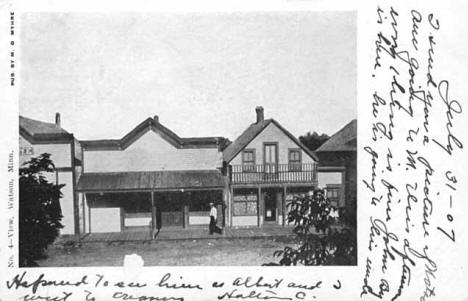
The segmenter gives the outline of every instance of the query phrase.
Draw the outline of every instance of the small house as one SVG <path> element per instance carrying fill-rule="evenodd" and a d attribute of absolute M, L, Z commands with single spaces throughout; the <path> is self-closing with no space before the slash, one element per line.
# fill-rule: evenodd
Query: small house
<path fill-rule="evenodd" d="M 256 120 L 236 139 L 224 149 L 223 154 L 224 164 L 228 171 L 229 183 L 229 204 L 227 210 L 228 222 L 229 226 L 253 226 L 286 225 L 286 221 L 288 210 L 287 202 L 293 199 L 294 195 L 305 195 L 317 187 L 317 157 L 275 119 L 264 119 L 264 107 L 256 107 Z"/>

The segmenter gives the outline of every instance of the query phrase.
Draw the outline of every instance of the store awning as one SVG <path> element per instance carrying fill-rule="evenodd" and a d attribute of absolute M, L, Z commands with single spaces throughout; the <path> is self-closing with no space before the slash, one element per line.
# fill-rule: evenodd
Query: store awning
<path fill-rule="evenodd" d="M 225 185 L 225 180 L 219 171 L 215 170 L 199 170 L 197 171 L 164 171 L 142 172 L 123 172 L 101 173 L 84 173 L 80 178 L 77 186 L 77 190 L 83 192 L 99 192 L 122 191 L 141 191 L 164 190 L 172 190 L 217 189 L 222 189 Z"/>

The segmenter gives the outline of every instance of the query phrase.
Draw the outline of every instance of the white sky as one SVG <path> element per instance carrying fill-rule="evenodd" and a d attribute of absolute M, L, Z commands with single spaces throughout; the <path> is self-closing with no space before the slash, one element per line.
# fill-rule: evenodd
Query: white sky
<path fill-rule="evenodd" d="M 233 140 L 255 119 L 255 106 L 262 105 L 265 109 L 265 117 L 275 119 L 297 136 L 310 131 L 332 134 L 356 116 L 356 14 L 352 12 L 289 12 L 281 13 L 160 14 L 119 13 L 101 14 L 32 13 L 21 16 L 20 113 L 26 117 L 52 122 L 56 111 L 61 113 L 63 127 L 80 139 L 107 139 L 120 138 L 146 118 L 158 114 L 161 123 L 183 137 L 200 136 L 223 136 Z"/>

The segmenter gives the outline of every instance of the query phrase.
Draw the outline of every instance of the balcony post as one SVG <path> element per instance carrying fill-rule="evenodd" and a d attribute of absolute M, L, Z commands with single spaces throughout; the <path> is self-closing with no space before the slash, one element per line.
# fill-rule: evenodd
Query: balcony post
<path fill-rule="evenodd" d="M 257 218 L 257 226 L 260 227 L 261 223 L 261 218 L 263 214 L 263 198 L 261 192 L 261 188 L 262 187 L 258 186 L 258 196 L 257 213 L 258 211 Z"/>
<path fill-rule="evenodd" d="M 286 205 L 287 191 L 287 187 L 285 184 L 283 187 L 283 192 L 282 209 L 282 223 L 283 227 L 285 227 L 286 217 Z"/>

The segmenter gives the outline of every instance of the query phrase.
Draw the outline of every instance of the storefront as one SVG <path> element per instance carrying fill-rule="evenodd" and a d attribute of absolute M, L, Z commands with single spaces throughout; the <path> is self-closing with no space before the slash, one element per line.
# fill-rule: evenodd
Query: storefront
<path fill-rule="evenodd" d="M 233 187 L 232 192 L 232 205 L 231 209 L 232 215 L 231 222 L 231 226 L 238 227 L 250 226 L 287 225 L 287 217 L 289 210 L 288 204 L 296 196 L 304 196 L 314 190 L 314 186 L 277 186 L 243 187 Z"/>
<path fill-rule="evenodd" d="M 161 171 L 159 172 L 143 172 L 84 174 L 80 179 L 78 187 L 84 202 L 83 214 L 88 224 L 85 232 L 123 232 L 157 230 L 164 228 L 183 228 L 201 226 L 207 226 L 209 222 L 209 203 L 214 202 L 218 207 L 218 220 L 220 225 L 224 225 L 225 189 L 225 180 L 219 171 Z M 188 185 L 194 183 L 196 178 L 197 187 Z"/>

